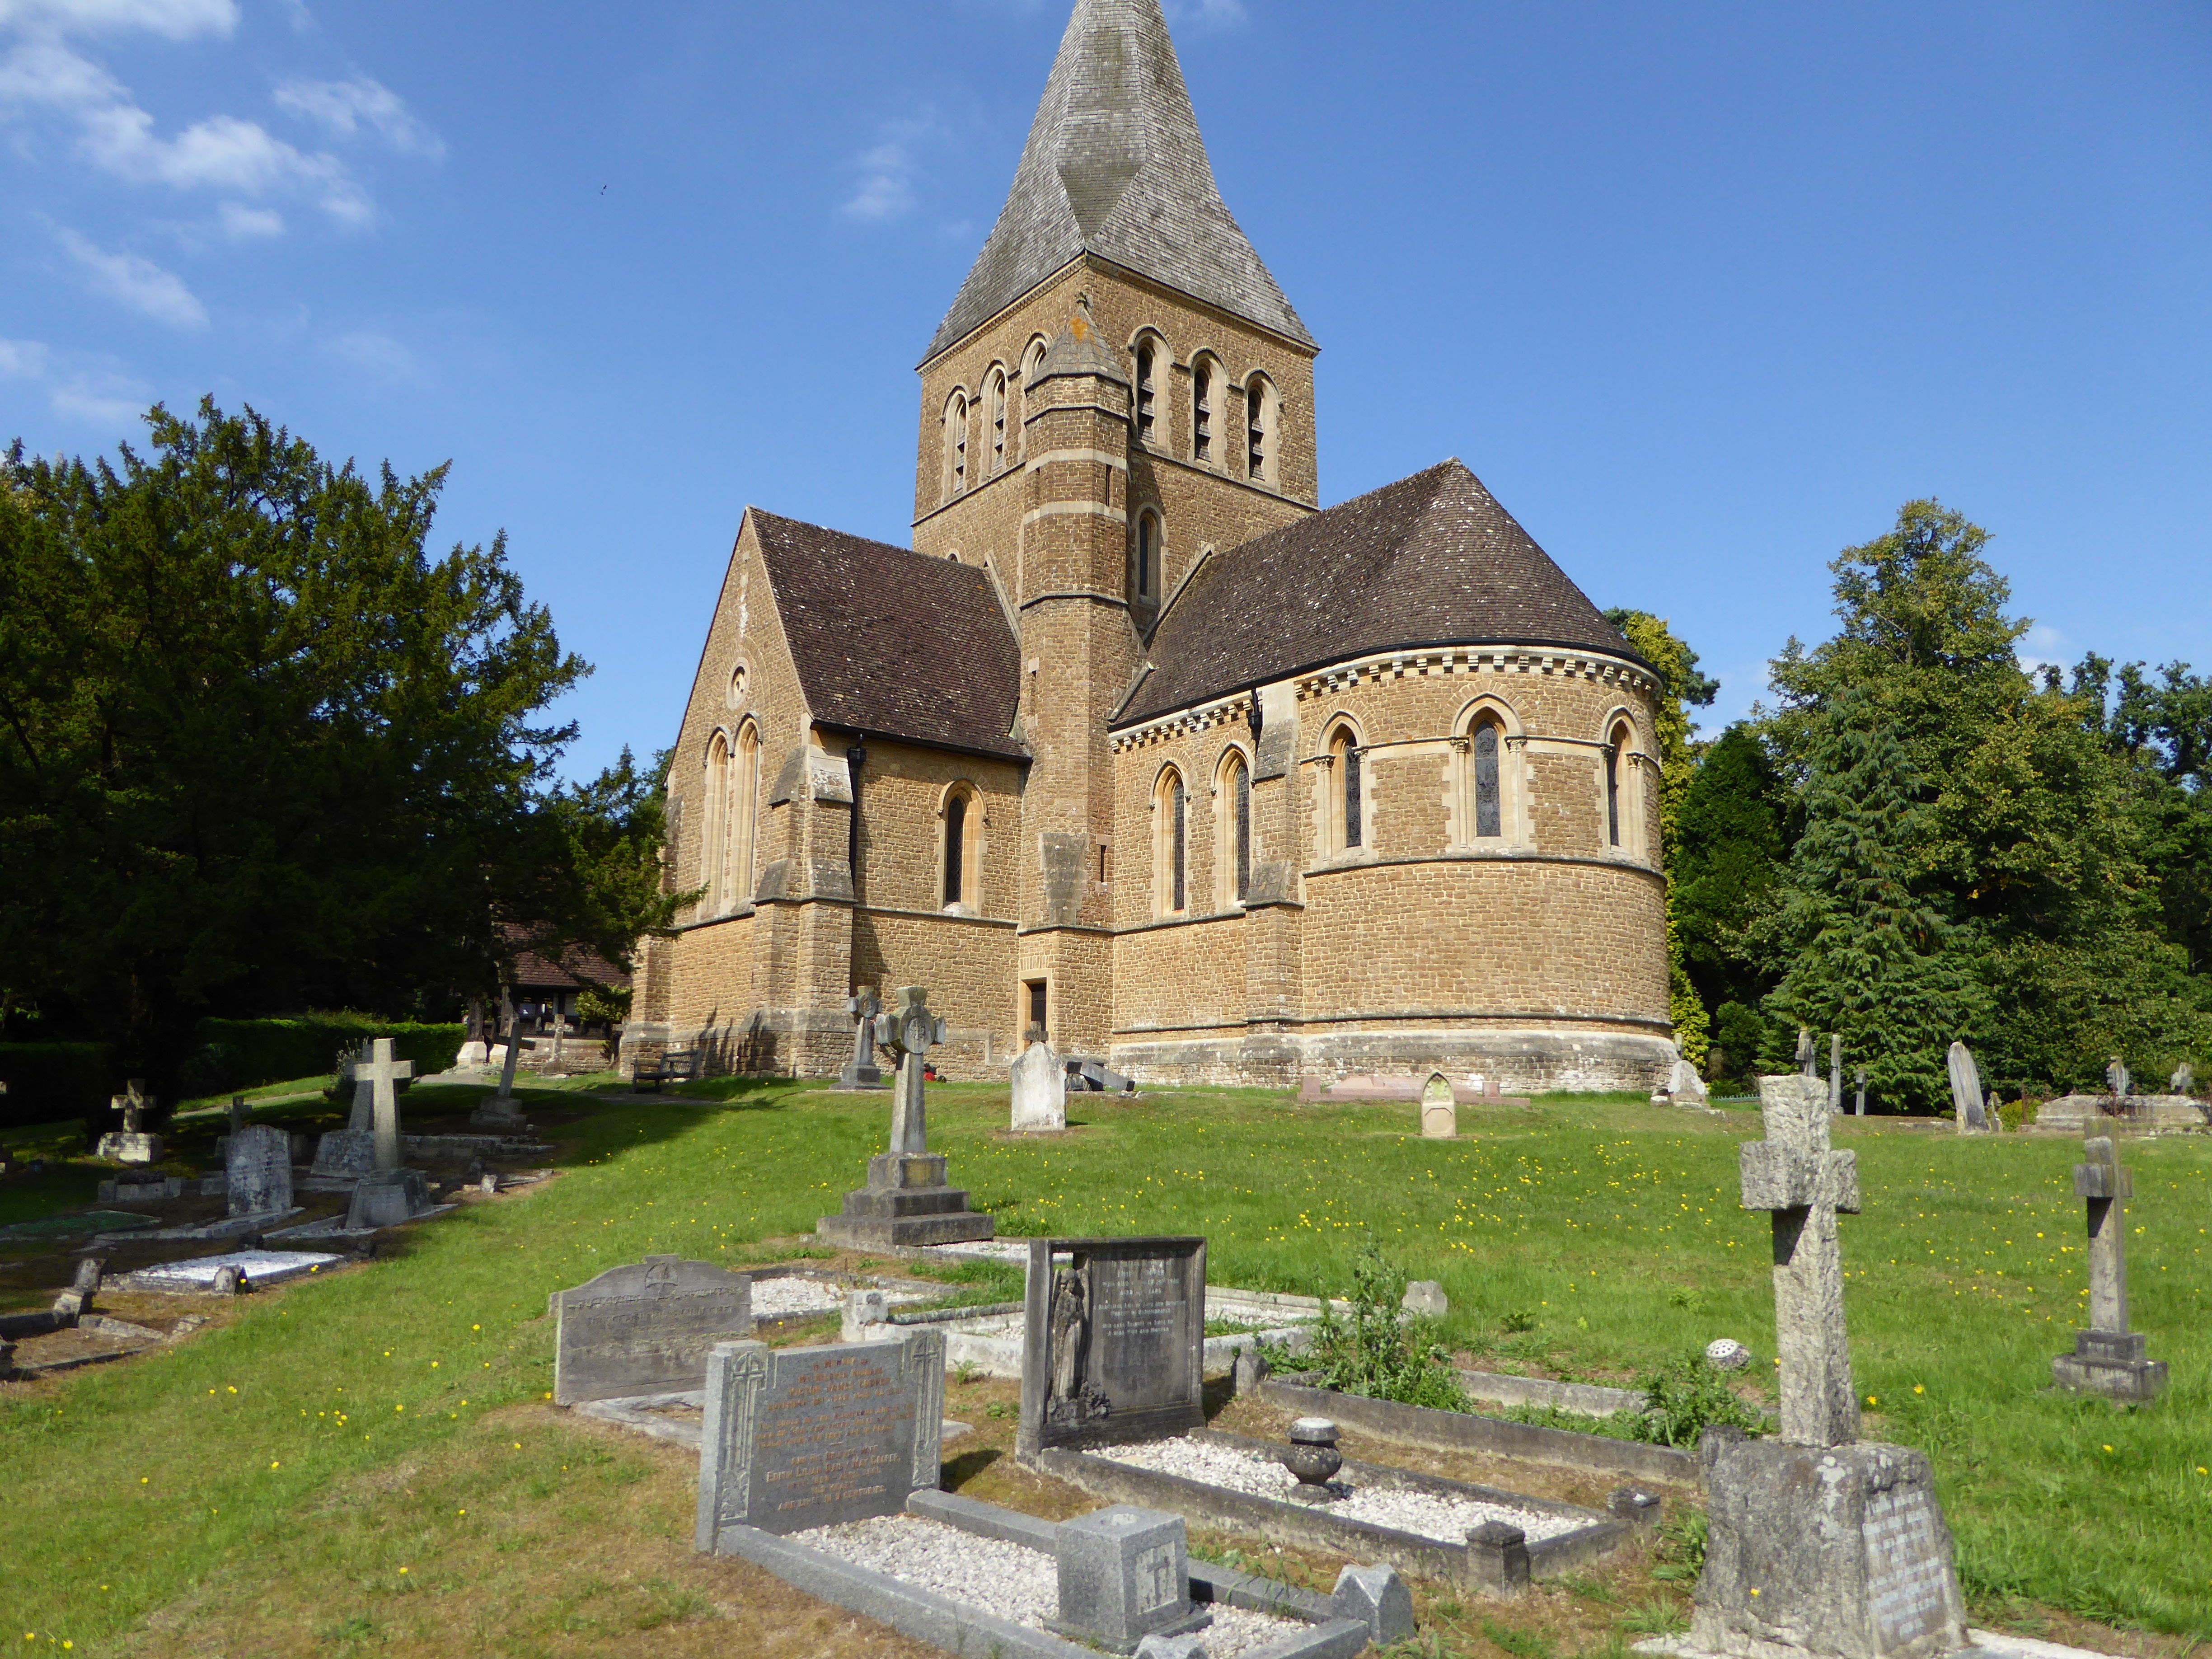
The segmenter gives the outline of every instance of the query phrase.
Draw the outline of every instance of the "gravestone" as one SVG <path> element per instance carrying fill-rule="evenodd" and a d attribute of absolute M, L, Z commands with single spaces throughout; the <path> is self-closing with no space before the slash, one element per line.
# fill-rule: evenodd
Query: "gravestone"
<path fill-rule="evenodd" d="M 1205 1424 L 1202 1400 L 1206 1249 L 1203 1237 L 1133 1237 L 1113 1239 L 1031 1239 L 1026 1274 L 1024 1358 L 1017 1454 L 1028 1458 L 1049 1447 L 1091 1445 L 1172 1435 Z"/>
<path fill-rule="evenodd" d="M 510 1022 L 508 1039 L 501 1053 L 501 1079 L 496 1093 L 481 1100 L 471 1114 L 470 1127 L 507 1133 L 528 1133 L 531 1127 L 513 1093 L 513 1084 L 521 1043 Z"/>
<path fill-rule="evenodd" d="M 1401 1297 L 1401 1307 L 1407 1312 L 1419 1316 L 1441 1320 L 1448 1315 L 1449 1309 L 1449 1299 L 1439 1281 L 1411 1281 Z"/>
<path fill-rule="evenodd" d="M 2113 1056 L 2108 1063 L 2106 1070 L 2107 1092 L 2124 1099 L 2130 1094 L 2132 1080 L 2129 1070 L 2118 1056 Z"/>
<path fill-rule="evenodd" d="M 1947 1053 L 1947 1066 L 1954 1101 L 1956 1126 L 1960 1133 L 1979 1133 L 1986 1129 L 1986 1119 L 1981 1081 L 1972 1055 L 1962 1041 L 1954 1041 Z"/>
<path fill-rule="evenodd" d="M 1045 1041 L 1034 1039 L 1012 1065 L 1012 1130 L 1026 1133 L 1057 1132 L 1066 1130 L 1066 1073 L 1063 1060 Z"/>
<path fill-rule="evenodd" d="M 374 1088 L 372 1081 L 354 1080 L 352 1103 L 346 1128 L 324 1133 L 319 1139 L 310 1174 L 315 1177 L 359 1178 L 376 1170 L 374 1133 Z M 337 1069 L 340 1080 L 351 1080 L 356 1065 L 368 1063 L 373 1055 L 371 1043 L 364 1039 L 350 1059 L 342 1057 Z"/>
<path fill-rule="evenodd" d="M 344 1226 L 348 1231 L 370 1231 L 399 1224 L 429 1212 L 433 1208 L 424 1176 L 416 1170 L 371 1170 L 354 1186 Z"/>
<path fill-rule="evenodd" d="M 884 1087 L 882 1072 L 875 1061 L 875 1022 L 883 1007 L 872 987 L 862 987 L 847 1002 L 847 1012 L 855 1020 L 854 1054 L 840 1073 L 838 1087 L 848 1090 L 877 1090 Z"/>
<path fill-rule="evenodd" d="M 1169 1636 L 1204 1628 L 1212 1623 L 1211 1613 L 1196 1608 L 1190 1599 L 1186 1522 L 1181 1516 L 1118 1504 L 1061 1522 L 1054 1533 L 1059 1613 L 1044 1620 L 1048 1629 L 1115 1653 L 1131 1654 L 1146 1636 Z"/>
<path fill-rule="evenodd" d="M 2113 1140 L 2101 1136 L 2085 1141 L 2085 1163 L 2075 1168 L 2075 1192 L 2086 1201 L 2090 1277 L 2090 1328 L 2076 1332 L 2075 1353 L 2057 1357 L 2053 1363 L 2055 1381 L 2063 1390 L 2098 1393 L 2119 1401 L 2146 1401 L 2157 1398 L 2167 1383 L 2167 1364 L 2147 1360 L 2144 1336 L 2129 1332 L 2125 1257 L 2125 1200 L 2132 1195 L 2132 1174 L 2118 1162 Z"/>
<path fill-rule="evenodd" d="M 1779 1438 L 1709 1442 L 1707 1553 L 1695 1600 L 1691 1643 L 1697 1650 L 1758 1659 L 1790 1652 L 1825 1659 L 1937 1659 L 1967 1645 L 1950 1534 L 1934 1495 L 1932 1467 L 1919 1451 L 1857 1441 L 1858 1410 L 1850 1373 L 1836 1216 L 1861 1207 L 1855 1155 L 1831 1150 L 1826 1083 L 1801 1075 L 1759 1079 L 1768 1139 L 1740 1150 L 1743 1207 L 1771 1212 L 1781 1400 Z"/>
<path fill-rule="evenodd" d="M 1816 1075 L 1816 1050 L 1811 1030 L 1802 1027 L 1798 1032 L 1796 1048 L 1796 1062 L 1799 1072 L 1808 1078 Z"/>
<path fill-rule="evenodd" d="M 1420 1103 L 1420 1123 L 1422 1137 L 1425 1139 L 1455 1139 L 1456 1134 L 1456 1110 L 1455 1092 L 1449 1080 L 1439 1073 L 1431 1075 L 1423 1088 Z"/>
<path fill-rule="evenodd" d="M 895 1340 L 773 1350 L 754 1340 L 718 1343 L 708 1362 L 695 1547 L 701 1553 L 716 1553 L 728 1528 L 747 1526 L 779 1534 L 901 1512 L 911 1492 L 939 1486 L 945 1367 L 943 1332 L 921 1329 Z"/>
<path fill-rule="evenodd" d="M 285 1213 L 294 1208 L 289 1139 L 283 1132 L 268 1125 L 256 1125 L 233 1133 L 225 1152 L 226 1186 L 228 1213 L 233 1217 Z"/>
<path fill-rule="evenodd" d="M 1866 1067 L 1863 1064 L 1856 1068 L 1854 1115 L 1861 1118 L 1865 1117 L 1867 1073 Z"/>
<path fill-rule="evenodd" d="M 1710 1091 L 1695 1066 L 1685 1058 L 1678 1055 L 1672 1066 L 1666 1091 L 1674 1103 L 1702 1106 L 1708 1102 Z"/>
<path fill-rule="evenodd" d="M 165 1155 L 163 1138 L 143 1128 L 155 1103 L 144 1094 L 143 1079 L 132 1079 L 127 1083 L 125 1094 L 112 1097 L 111 1107 L 122 1115 L 122 1130 L 105 1133 L 98 1144 L 95 1155 L 103 1159 L 130 1165 L 148 1165 L 161 1162 Z"/>
<path fill-rule="evenodd" d="M 1832 1115 L 1840 1115 L 1843 1109 L 1843 1038 L 1840 1033 L 1831 1033 L 1830 1047 L 1829 1110 Z"/>
<path fill-rule="evenodd" d="M 692 1391 L 703 1386 L 710 1352 L 717 1343 L 749 1339 L 753 1333 L 750 1279 L 705 1262 L 662 1255 L 609 1270 L 580 1287 L 554 1292 L 548 1300 L 556 1332 L 555 1401 L 564 1407 L 591 1401 Z"/>
<path fill-rule="evenodd" d="M 1988 1092 L 1984 1104 L 1984 1127 L 1989 1133 L 2001 1134 L 2004 1132 L 2001 1101 L 1997 1091 L 1993 1089 Z"/>
<path fill-rule="evenodd" d="M 358 1089 L 365 1084 L 370 1090 L 373 1120 L 374 1166 L 380 1171 L 397 1171 L 403 1164 L 396 1083 L 413 1077 L 413 1062 L 394 1060 L 391 1038 L 377 1038 L 371 1041 L 368 1055 L 352 1067 L 349 1074 L 356 1083 L 358 1111 Z"/>
<path fill-rule="evenodd" d="M 2195 1082 L 2193 1066 L 2189 1061 L 2183 1061 L 2171 1075 L 2169 1091 L 2172 1095 L 2185 1097 L 2191 1094 Z"/>
<path fill-rule="evenodd" d="M 921 988 L 901 987 L 896 1011 L 876 1018 L 875 1041 L 899 1052 L 890 1151 L 870 1159 L 866 1187 L 845 1194 L 842 1213 L 818 1220 L 817 1234 L 847 1249 L 862 1249 L 986 1240 L 994 1237 L 994 1221 L 968 1210 L 968 1194 L 946 1184 L 946 1158 L 927 1152 L 924 1065 L 927 1050 L 946 1040 L 945 1022 L 930 1013 Z"/>
<path fill-rule="evenodd" d="M 234 1136 L 247 1127 L 251 1121 L 251 1112 L 244 1096 L 234 1096 L 225 1113 L 229 1133 Z"/>

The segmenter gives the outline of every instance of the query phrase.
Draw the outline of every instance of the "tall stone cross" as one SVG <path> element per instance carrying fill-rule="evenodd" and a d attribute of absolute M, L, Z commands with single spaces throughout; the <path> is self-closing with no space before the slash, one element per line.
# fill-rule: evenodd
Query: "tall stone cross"
<path fill-rule="evenodd" d="M 357 1085 L 368 1085 L 372 1091 L 374 1139 L 374 1166 L 379 1170 L 396 1170 L 403 1167 L 395 1083 L 413 1077 L 412 1061 L 393 1060 L 392 1039 L 374 1039 L 368 1057 L 350 1067 L 349 1075 Z"/>
<path fill-rule="evenodd" d="M 2085 1163 L 2075 1167 L 2075 1194 L 2086 1200 L 2090 1283 L 2090 1328 L 2096 1332 L 2124 1333 L 2129 1329 L 2124 1236 L 2124 1203 L 2132 1194 L 2132 1173 L 2118 1163 L 2114 1141 L 2103 1136 L 2085 1141 Z"/>
<path fill-rule="evenodd" d="M 884 1008 L 872 987 L 862 987 L 847 1003 L 847 1012 L 856 1021 L 853 1056 L 839 1079 L 842 1086 L 848 1088 L 879 1086 L 882 1075 L 875 1062 L 875 1021 Z"/>
<path fill-rule="evenodd" d="M 126 1083 L 126 1095 L 117 1098 L 123 1113 L 124 1133 L 135 1133 L 142 1132 L 143 1119 L 149 1103 L 143 1091 L 143 1079 L 132 1079 Z"/>
<path fill-rule="evenodd" d="M 1741 1146 L 1742 1207 L 1771 1212 L 1780 1370 L 1782 1441 L 1826 1449 L 1856 1441 L 1860 1418 L 1851 1376 L 1843 1303 L 1837 1213 L 1857 1213 L 1861 1206 L 1855 1153 L 1830 1150 L 1826 1084 L 1801 1074 L 1759 1079 L 1767 1139 Z"/>
<path fill-rule="evenodd" d="M 946 1041 L 945 1021 L 931 1014 L 927 1006 L 927 992 L 921 987 L 900 987 L 893 1011 L 878 1016 L 872 1024 L 875 1042 L 896 1049 L 898 1060 L 890 1152 L 894 1154 L 922 1154 L 927 1152 L 924 1066 L 927 1049 Z"/>

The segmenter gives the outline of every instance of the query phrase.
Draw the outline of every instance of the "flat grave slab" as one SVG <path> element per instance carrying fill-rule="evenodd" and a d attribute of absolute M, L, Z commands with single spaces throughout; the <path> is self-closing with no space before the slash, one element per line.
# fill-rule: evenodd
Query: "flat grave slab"
<path fill-rule="evenodd" d="M 158 1265 L 124 1274 L 108 1281 L 118 1289 L 152 1291 L 207 1291 L 214 1290 L 218 1274 L 226 1267 L 234 1267 L 253 1285 L 266 1285 L 322 1272 L 344 1261 L 341 1255 L 319 1253 L 248 1250 Z"/>
<path fill-rule="evenodd" d="M 208 1223 L 114 1234 L 103 1233 L 94 1237 L 94 1245 L 186 1242 L 213 1242 L 243 1237 L 251 1233 L 263 1233 L 303 1212 L 302 1207 L 295 1206 L 283 1212 L 233 1216 Z"/>
<path fill-rule="evenodd" d="M 125 1212 L 97 1211 L 76 1215 L 52 1216 L 0 1229 L 0 1240 L 35 1240 L 82 1236 L 155 1226 L 156 1218 Z"/>

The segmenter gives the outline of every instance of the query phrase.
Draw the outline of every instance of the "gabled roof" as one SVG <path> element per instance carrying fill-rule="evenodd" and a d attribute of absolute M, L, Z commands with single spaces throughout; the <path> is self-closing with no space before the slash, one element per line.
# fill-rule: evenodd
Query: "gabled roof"
<path fill-rule="evenodd" d="M 1121 726 L 1297 672 L 1388 650 L 1442 644 L 1504 644 L 1583 648 L 1640 662 L 1624 638 L 1462 464 L 1455 459 L 1253 540 L 1204 562 L 1163 617 L 1148 653 L 1152 665 L 1113 724 Z"/>
<path fill-rule="evenodd" d="M 1220 198 L 1158 0 L 1077 0 L 1001 216 L 927 349 L 925 361 L 938 355 L 1086 252 L 1310 347 L 1313 339 Z"/>
<path fill-rule="evenodd" d="M 749 513 L 803 695 L 816 721 L 874 735 L 988 755 L 1022 758 L 1024 752 L 1012 737 L 1019 690 L 1018 644 L 985 570 L 750 509 Z"/>

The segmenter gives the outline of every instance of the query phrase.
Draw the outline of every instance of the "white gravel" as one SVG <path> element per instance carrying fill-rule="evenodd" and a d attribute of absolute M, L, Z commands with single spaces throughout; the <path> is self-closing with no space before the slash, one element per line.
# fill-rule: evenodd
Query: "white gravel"
<path fill-rule="evenodd" d="M 1580 1523 L 1575 1520 L 1492 1503 L 1438 1497 L 1423 1492 L 1370 1483 L 1351 1487 L 1350 1494 L 1320 1508 L 1328 1515 L 1399 1530 L 1446 1543 L 1464 1544 L 1469 1529 L 1498 1519 L 1522 1528 L 1530 1542 L 1572 1532 Z M 1204 1441 L 1180 1437 L 1106 1448 L 1083 1455 L 1261 1497 L 1285 1499 L 1298 1483 L 1287 1469 L 1264 1455 Z M 1340 1492 L 1346 1485 L 1340 1477 L 1335 1486 Z"/>
<path fill-rule="evenodd" d="M 1052 1557 L 1017 1544 L 984 1538 L 924 1517 L 899 1514 L 794 1534 L 792 1540 L 1024 1626 L 1042 1630 L 1058 1607 L 1057 1566 Z M 1261 1650 L 1299 1626 L 1297 1622 L 1226 1606 L 1212 1607 L 1212 1622 L 1203 1633 L 1208 1659 L 1233 1659 Z"/>
<path fill-rule="evenodd" d="M 837 1312 L 846 1292 L 838 1286 L 804 1277 L 781 1277 L 753 1280 L 750 1306 L 756 1317 L 781 1318 L 799 1315 Z M 903 1305 L 923 1299 L 922 1292 L 892 1292 L 886 1298 L 892 1306 Z"/>

